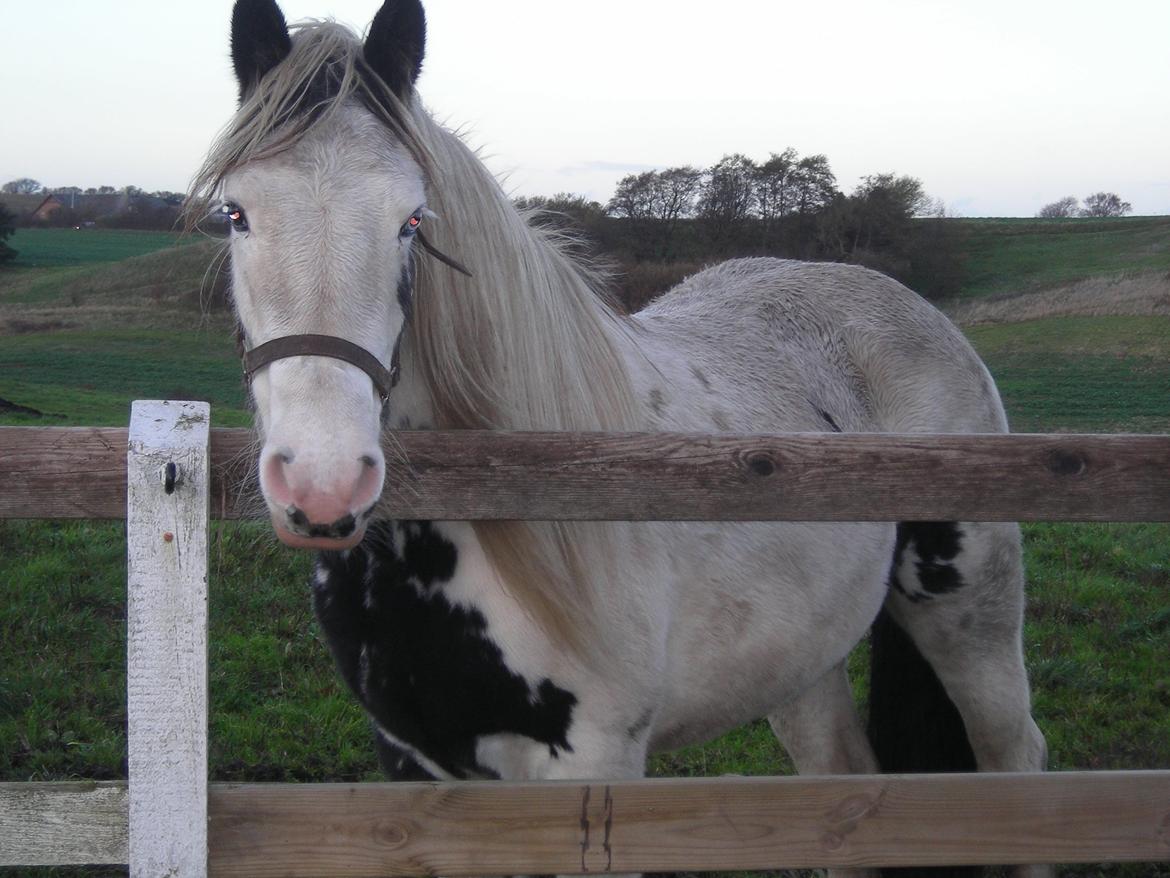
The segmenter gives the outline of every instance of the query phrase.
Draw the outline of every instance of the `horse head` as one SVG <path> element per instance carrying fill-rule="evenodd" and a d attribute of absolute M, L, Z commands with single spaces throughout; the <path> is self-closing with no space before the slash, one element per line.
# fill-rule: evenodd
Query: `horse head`
<path fill-rule="evenodd" d="M 419 0 L 386 0 L 359 47 L 347 30 L 326 22 L 290 30 L 274 0 L 237 0 L 232 17 L 231 56 L 240 91 L 240 110 L 221 142 L 216 204 L 229 223 L 233 292 L 263 446 L 259 462 L 260 485 L 277 535 L 296 547 L 343 549 L 358 544 L 382 490 L 386 467 L 380 442 L 388 395 L 398 376 L 398 346 L 411 316 L 417 242 L 427 214 L 424 161 L 393 132 L 408 117 L 425 43 L 425 19 Z"/>

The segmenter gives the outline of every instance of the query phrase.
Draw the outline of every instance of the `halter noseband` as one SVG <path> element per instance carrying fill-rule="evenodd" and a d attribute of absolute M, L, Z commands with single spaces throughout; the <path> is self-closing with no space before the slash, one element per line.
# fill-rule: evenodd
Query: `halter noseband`
<path fill-rule="evenodd" d="M 275 338 L 241 354 L 244 371 L 249 382 L 256 371 L 277 360 L 297 356 L 321 356 L 341 360 L 357 367 L 368 375 L 384 404 L 399 378 L 398 347 L 396 343 L 390 369 L 386 369 L 375 356 L 360 346 L 339 337 L 315 334 L 298 334 Z"/>
<path fill-rule="evenodd" d="M 401 341 L 401 332 L 394 346 L 389 370 L 385 368 L 378 358 L 360 346 L 339 337 L 316 334 L 300 334 L 278 337 L 249 350 L 243 349 L 246 341 L 242 325 L 237 329 L 237 348 L 242 360 L 246 380 L 250 383 L 255 372 L 277 360 L 297 356 L 321 356 L 341 360 L 359 368 L 370 377 L 383 405 L 387 402 L 390 392 L 398 383 L 400 376 L 399 352 Z M 472 277 L 471 272 L 458 262 L 442 253 L 419 232 L 415 235 L 425 251 L 446 265 L 468 277 Z"/>

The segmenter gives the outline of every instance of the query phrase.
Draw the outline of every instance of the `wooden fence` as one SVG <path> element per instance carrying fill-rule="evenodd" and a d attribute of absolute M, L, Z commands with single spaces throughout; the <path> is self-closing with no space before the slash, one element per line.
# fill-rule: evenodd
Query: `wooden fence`
<path fill-rule="evenodd" d="M 1170 775 L 1168 771 L 807 778 L 731 778 L 611 782 L 248 785 L 207 783 L 207 518 L 246 515 L 251 441 L 243 430 L 209 430 L 210 413 L 203 403 L 135 403 L 130 429 L 0 428 L 0 518 L 127 518 L 129 783 L 0 783 L 0 865 L 129 863 L 132 876 L 319 876 L 536 874 L 834 866 L 1136 861 L 1170 860 Z M 1170 436 L 1054 436 L 542 434 L 455 432 L 398 435 L 399 450 L 410 465 L 392 467 L 387 515 L 427 518 L 822 520 L 1170 520 Z"/>

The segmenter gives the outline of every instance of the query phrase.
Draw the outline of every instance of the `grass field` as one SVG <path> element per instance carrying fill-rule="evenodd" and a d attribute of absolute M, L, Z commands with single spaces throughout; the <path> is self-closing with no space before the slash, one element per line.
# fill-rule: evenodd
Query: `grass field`
<path fill-rule="evenodd" d="M 0 351 L 0 396 L 43 413 L 42 417 L 9 413 L 4 423 L 117 426 L 127 423 L 130 401 L 144 398 L 205 400 L 213 404 L 216 426 L 250 426 L 241 369 L 230 334 L 221 331 L 107 330 L 32 333 L 5 337 Z"/>
<path fill-rule="evenodd" d="M 968 298 L 1021 293 L 1069 284 L 1093 276 L 1170 270 L 1170 217 L 1135 217 L 1109 220 L 1081 219 L 1055 220 L 1010 219 L 962 220 L 968 233 L 964 249 L 967 256 L 963 297 Z"/>
<path fill-rule="evenodd" d="M 209 399 L 217 427 L 248 422 L 226 314 L 204 308 L 198 286 L 213 249 L 198 245 L 133 256 L 108 265 L 45 265 L 0 277 L 0 397 L 39 410 L 43 417 L 0 413 L 0 424 L 124 424 L 132 398 L 177 397 Z M 1166 671 L 1170 646 L 1170 525 L 1080 525 L 1055 523 L 1024 527 L 1029 600 L 1025 641 L 1038 721 L 1048 738 L 1053 768 L 1170 768 L 1170 691 Z M 125 777 L 125 527 L 111 522 L 0 522 L 0 781 Z M 261 523 L 218 523 L 211 549 L 211 775 L 216 780 L 371 780 L 379 777 L 364 717 L 335 674 L 308 604 L 308 556 L 283 549 Z M 1056 317 L 973 326 L 967 332 L 998 380 L 1015 430 L 1170 431 L 1170 317 L 1132 316 Z M 706 745 L 655 759 L 651 770 L 659 774 L 779 773 L 789 770 L 788 759 L 761 722 Z M 995 234 L 1006 236 L 1000 272 L 1020 271 L 1037 261 L 998 224 Z M 1062 869 L 1064 875 L 1170 875 L 1170 865 Z M 24 870 L 0 870 L 0 875 L 119 874 L 119 870 Z M 861 698 L 864 646 L 852 658 Z M 1125 252 L 1139 246 L 1121 234 L 1110 246 Z M 1076 242 L 1051 243 L 1050 253 L 1076 248 Z M 1036 247 L 1050 247 L 1043 233 Z"/>
<path fill-rule="evenodd" d="M 181 245 L 181 236 L 176 232 L 82 229 L 21 228 L 8 242 L 19 253 L 12 265 L 15 269 L 90 265 L 115 262 L 168 248 Z"/>

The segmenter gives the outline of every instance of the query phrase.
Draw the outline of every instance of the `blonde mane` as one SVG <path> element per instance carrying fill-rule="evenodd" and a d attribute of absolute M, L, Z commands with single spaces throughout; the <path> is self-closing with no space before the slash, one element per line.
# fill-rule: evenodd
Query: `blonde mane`
<path fill-rule="evenodd" d="M 469 268 L 470 278 L 418 253 L 413 319 L 403 346 L 405 371 L 417 375 L 432 400 L 437 429 L 625 430 L 641 427 L 621 348 L 634 331 L 631 324 L 603 300 L 604 277 L 574 259 L 563 236 L 531 226 L 515 208 L 492 175 L 457 135 L 435 123 L 412 91 L 409 105 L 398 99 L 365 64 L 357 36 L 333 22 L 309 22 L 294 26 L 293 51 L 246 99 L 192 182 L 187 214 L 191 222 L 207 213 L 227 172 L 243 163 L 271 156 L 297 143 L 310 129 L 327 124 L 340 107 L 356 101 L 376 116 L 425 170 L 430 217 L 426 234 L 435 247 Z M 613 529 L 605 524 L 476 522 L 476 534 L 512 596 L 549 632 L 580 653 L 585 640 L 602 636 L 605 608 L 597 597 L 616 584 L 608 565 Z M 391 465 L 389 478 L 407 475 Z"/>

